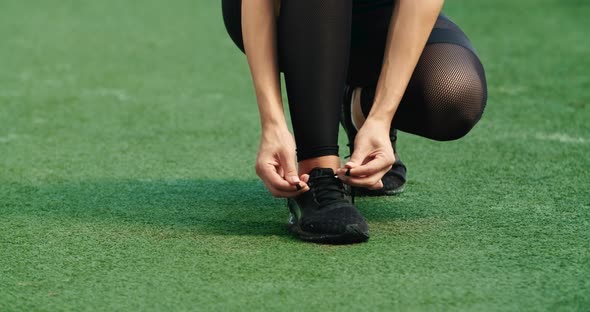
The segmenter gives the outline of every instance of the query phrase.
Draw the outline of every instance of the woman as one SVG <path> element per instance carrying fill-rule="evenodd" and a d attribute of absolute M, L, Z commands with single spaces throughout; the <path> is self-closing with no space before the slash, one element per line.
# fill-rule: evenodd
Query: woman
<path fill-rule="evenodd" d="M 405 167 L 396 159 L 393 148 L 396 129 L 436 140 L 455 140 L 467 134 L 480 118 L 485 107 L 487 92 L 484 70 L 469 40 L 455 24 L 440 13 L 444 0 L 222 0 L 224 20 L 229 34 L 239 48 L 246 53 L 255 89 L 261 121 L 262 131 L 256 166 L 257 174 L 274 196 L 287 198 L 291 216 L 288 229 L 302 240 L 329 243 L 352 243 L 366 241 L 368 237 L 368 225 L 352 202 L 346 184 L 360 191 L 376 191 L 381 194 L 397 192 L 405 180 Z M 352 156 L 343 167 L 338 155 L 338 129 L 340 120 L 348 134 Z M 290 134 L 284 116 L 280 85 L 280 72 L 284 73 L 294 135 Z"/>

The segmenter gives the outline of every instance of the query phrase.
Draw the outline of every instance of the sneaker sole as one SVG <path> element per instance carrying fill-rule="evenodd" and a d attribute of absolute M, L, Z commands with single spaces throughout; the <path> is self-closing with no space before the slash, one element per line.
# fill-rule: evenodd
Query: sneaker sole
<path fill-rule="evenodd" d="M 300 239 L 304 241 L 325 244 L 350 244 L 366 242 L 369 238 L 368 232 L 364 232 L 360 229 L 358 224 L 351 224 L 346 226 L 346 232 L 338 234 L 330 234 L 312 233 L 301 230 L 300 226 L 296 223 L 294 224 L 288 224 L 288 230 Z"/>
<path fill-rule="evenodd" d="M 406 187 L 406 183 L 405 183 L 394 189 L 386 190 L 372 190 L 356 188 L 355 192 L 355 196 L 360 197 L 384 196 L 395 196 L 399 195 L 404 192 Z"/>
<path fill-rule="evenodd" d="M 404 192 L 405 191 L 406 183 L 405 183 L 400 186 L 394 189 L 390 190 L 388 190 L 384 191 L 385 195 L 392 196 L 398 195 Z"/>

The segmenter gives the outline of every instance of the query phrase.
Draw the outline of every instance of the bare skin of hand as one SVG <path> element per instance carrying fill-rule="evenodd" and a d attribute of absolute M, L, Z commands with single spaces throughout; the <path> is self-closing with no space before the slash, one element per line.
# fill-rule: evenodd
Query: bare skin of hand
<path fill-rule="evenodd" d="M 353 186 L 364 187 L 370 189 L 380 189 L 384 187 L 381 179 L 392 166 L 395 161 L 395 157 L 389 136 L 389 127 L 377 122 L 367 120 L 356 135 L 354 152 L 351 156 L 350 161 L 346 163 L 344 167 L 337 170 L 336 175 L 345 183 Z"/>
<path fill-rule="evenodd" d="M 276 197 L 295 197 L 309 190 L 307 183 L 307 176 L 298 177 L 297 167 L 295 159 L 295 143 L 293 137 L 287 128 L 278 128 L 264 130 L 262 134 L 256 164 L 256 172 L 272 195 Z"/>

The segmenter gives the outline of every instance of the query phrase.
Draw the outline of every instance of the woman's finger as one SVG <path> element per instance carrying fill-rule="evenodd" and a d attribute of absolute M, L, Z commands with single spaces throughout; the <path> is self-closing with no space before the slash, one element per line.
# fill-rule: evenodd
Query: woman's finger
<path fill-rule="evenodd" d="M 282 167 L 278 167 L 277 169 L 277 173 L 282 177 L 285 177 L 285 173 Z"/>
<path fill-rule="evenodd" d="M 350 185 L 368 188 L 376 187 L 378 186 L 374 186 L 379 183 L 382 177 L 386 174 L 390 167 L 388 166 L 384 168 L 375 172 L 370 175 L 362 176 L 356 176 L 352 175 L 348 176 L 341 174 L 338 175 L 338 178 L 343 181 L 343 183 Z M 338 171 L 341 172 L 343 171 Z"/>
<path fill-rule="evenodd" d="M 345 179 L 351 178 L 370 177 L 379 173 L 380 172 L 389 170 L 391 167 L 390 161 L 389 161 L 384 157 L 377 157 L 363 165 L 354 167 L 346 166 L 345 168 L 341 168 L 336 171 L 336 175 Z"/>
<path fill-rule="evenodd" d="M 348 161 L 345 165 L 346 168 L 352 168 L 357 167 L 362 164 L 363 164 L 368 156 L 368 154 L 364 152 L 359 149 L 358 149 L 353 152 L 353 153 L 350 158 L 349 163 Z"/>
<path fill-rule="evenodd" d="M 297 168 L 295 160 L 295 155 L 284 149 L 281 154 L 280 166 L 279 169 L 282 172 L 281 176 L 288 182 L 292 185 L 296 186 L 302 184 L 298 175 Z"/>
<path fill-rule="evenodd" d="M 305 182 L 301 181 L 298 184 L 294 185 L 290 183 L 281 176 L 279 174 L 276 167 L 269 165 L 259 169 L 259 176 L 264 182 L 267 188 L 279 191 L 280 192 L 290 192 L 297 193 L 300 191 L 305 191 L 309 189 L 309 188 Z"/>
<path fill-rule="evenodd" d="M 368 188 L 368 189 L 373 190 L 378 190 L 383 188 L 384 186 L 384 185 L 381 179 L 380 178 L 379 182 L 369 187 Z"/>
<path fill-rule="evenodd" d="M 365 164 L 351 169 L 349 176 L 356 177 L 371 176 L 384 170 L 389 170 L 394 162 L 381 155 L 377 155 L 377 156 Z"/>
<path fill-rule="evenodd" d="M 271 193 L 274 197 L 285 198 L 290 198 L 298 196 L 308 191 L 309 191 L 309 186 L 306 185 L 299 190 L 282 191 L 273 187 L 271 186 L 273 185 L 266 185 L 267 188 Z"/>
<path fill-rule="evenodd" d="M 381 181 L 382 175 L 379 174 L 374 176 L 358 178 L 350 177 L 344 178 L 346 177 L 339 177 L 342 181 L 344 183 L 353 186 L 368 188 L 372 187 Z"/>

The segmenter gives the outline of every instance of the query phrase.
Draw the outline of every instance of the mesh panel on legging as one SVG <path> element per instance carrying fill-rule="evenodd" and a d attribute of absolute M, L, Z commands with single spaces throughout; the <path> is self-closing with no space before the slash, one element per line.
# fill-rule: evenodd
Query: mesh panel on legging
<path fill-rule="evenodd" d="M 487 100 L 487 91 L 485 75 L 483 67 L 475 53 L 468 48 L 455 43 L 439 42 L 430 42 L 425 47 L 413 74 L 393 121 L 393 127 L 400 130 L 436 140 L 450 140 L 457 139 L 468 133 L 481 117 Z M 440 17 L 435 27 L 453 30 L 457 42 L 465 42 L 465 46 L 470 45 L 462 31 L 453 23 L 445 17 Z M 361 90 L 363 111 L 367 115 L 374 97 L 375 87 L 368 87 Z"/>
<path fill-rule="evenodd" d="M 278 28 L 280 65 L 284 73 L 294 134 L 297 145 L 298 160 L 327 155 L 338 155 L 338 143 L 339 119 L 349 56 L 352 9 L 352 0 L 282 0 Z"/>

